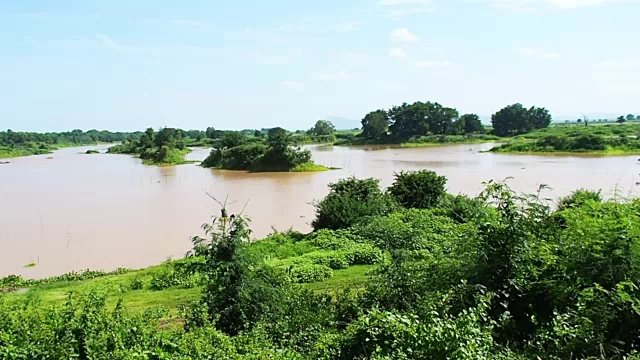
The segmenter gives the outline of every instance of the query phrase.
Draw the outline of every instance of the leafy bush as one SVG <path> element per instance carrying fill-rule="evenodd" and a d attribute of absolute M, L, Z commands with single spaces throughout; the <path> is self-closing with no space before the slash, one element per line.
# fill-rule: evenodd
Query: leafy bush
<path fill-rule="evenodd" d="M 189 257 L 171 262 L 167 262 L 167 267 L 158 272 L 153 274 L 149 286 L 150 289 L 155 290 L 163 290 L 172 287 L 176 287 L 191 288 L 203 285 L 204 281 L 204 275 L 197 271 L 203 268 L 205 260 L 201 257 Z"/>
<path fill-rule="evenodd" d="M 346 256 L 345 253 L 338 251 L 314 251 L 316 252 L 307 253 L 302 257 L 309 259 L 313 264 L 326 266 L 334 270 L 345 269 L 351 265 Z"/>
<path fill-rule="evenodd" d="M 427 170 L 405 172 L 405 170 L 395 174 L 395 182 L 389 187 L 388 191 L 400 205 L 406 208 L 431 208 L 437 205 L 445 193 L 445 185 L 447 181 L 446 177 L 437 175 L 435 172 Z"/>
<path fill-rule="evenodd" d="M 140 277 L 137 277 L 132 279 L 129 285 L 129 288 L 132 290 L 138 290 L 143 289 L 145 284 L 144 280 Z"/>
<path fill-rule="evenodd" d="M 488 206 L 481 199 L 468 197 L 464 195 L 457 195 L 445 194 L 442 198 L 440 203 L 434 211 L 434 214 L 446 216 L 458 223 L 477 222 L 489 216 L 490 210 Z"/>
<path fill-rule="evenodd" d="M 579 189 L 566 196 L 559 199 L 558 204 L 558 212 L 569 208 L 582 206 L 584 204 L 590 201 L 598 203 L 602 202 L 601 191 L 595 191 L 584 189 Z"/>
<path fill-rule="evenodd" d="M 307 283 L 312 282 L 323 281 L 332 277 L 333 273 L 332 269 L 328 266 L 315 264 L 300 264 L 302 265 L 293 266 L 289 268 L 289 273 L 292 277 L 297 283 Z"/>
<path fill-rule="evenodd" d="M 378 264 L 384 261 L 385 257 L 384 252 L 380 249 L 368 244 L 357 244 L 349 247 L 343 252 L 346 259 L 349 265 L 369 265 Z"/>
<path fill-rule="evenodd" d="M 365 217 L 370 216 L 384 215 L 392 211 L 397 207 L 390 197 L 382 193 L 379 187 L 379 181 L 373 178 L 365 179 L 358 179 L 352 177 L 340 180 L 336 183 L 329 184 L 330 192 L 324 199 L 315 204 L 316 208 L 316 217 L 312 223 L 313 229 L 339 229 L 346 228 L 356 223 Z"/>

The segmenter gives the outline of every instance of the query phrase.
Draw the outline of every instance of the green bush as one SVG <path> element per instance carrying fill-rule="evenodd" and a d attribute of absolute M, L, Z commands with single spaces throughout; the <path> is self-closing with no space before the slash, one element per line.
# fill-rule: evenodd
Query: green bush
<path fill-rule="evenodd" d="M 421 170 L 417 171 L 404 171 L 394 174 L 395 178 L 394 182 L 387 190 L 399 204 L 406 208 L 431 208 L 437 205 L 445 193 L 446 177 L 437 175 L 435 172 L 427 170 Z"/>
<path fill-rule="evenodd" d="M 584 189 L 579 189 L 566 196 L 559 199 L 558 204 L 558 212 L 569 208 L 582 206 L 584 204 L 590 201 L 598 203 L 602 202 L 601 191 L 595 191 Z"/>
<path fill-rule="evenodd" d="M 309 253 L 302 256 L 310 260 L 313 264 L 326 266 L 334 270 L 344 269 L 349 267 L 351 265 L 347 258 L 345 253 L 338 251 L 317 251 Z"/>
<path fill-rule="evenodd" d="M 353 177 L 340 180 L 336 183 L 329 184 L 330 192 L 324 199 L 315 204 L 316 208 L 316 217 L 312 223 L 315 230 L 324 229 L 343 229 L 355 224 L 363 218 L 369 216 L 375 216 L 387 214 L 395 209 L 396 205 L 392 199 L 381 191 L 379 187 L 379 181 L 373 178 L 365 179 L 358 179 Z"/>
<path fill-rule="evenodd" d="M 137 277 L 132 279 L 129 285 L 129 288 L 132 290 L 138 290 L 143 289 L 145 284 L 144 280 L 140 277 Z"/>
<path fill-rule="evenodd" d="M 369 265 L 378 264 L 384 261 L 385 257 L 384 252 L 380 249 L 368 244 L 357 244 L 349 247 L 348 249 L 344 250 L 344 255 L 349 265 Z"/>
<path fill-rule="evenodd" d="M 289 273 L 297 283 L 307 283 L 312 282 L 323 281 L 332 277 L 333 276 L 333 272 L 331 268 L 327 266 L 323 265 L 311 264 L 300 264 L 302 265 L 293 266 L 289 269 Z"/>

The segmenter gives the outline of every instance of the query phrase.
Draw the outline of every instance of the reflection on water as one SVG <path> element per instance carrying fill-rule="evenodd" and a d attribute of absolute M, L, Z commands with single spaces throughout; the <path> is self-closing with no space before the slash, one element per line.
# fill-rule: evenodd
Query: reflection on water
<path fill-rule="evenodd" d="M 510 183 L 518 191 L 534 192 L 543 183 L 552 187 L 547 197 L 557 197 L 579 187 L 603 190 L 609 196 L 617 186 L 626 193 L 639 187 L 637 157 L 555 157 L 500 155 L 479 152 L 492 148 L 492 143 L 422 148 L 308 146 L 316 163 L 341 169 L 322 173 L 254 173 L 205 169 L 193 164 L 170 167 L 147 166 L 131 156 L 103 154 L 85 155 L 87 148 L 105 150 L 106 146 L 64 149 L 55 153 L 50 161 L 47 155 L 12 159 L 10 164 L 0 166 L 0 276 L 15 273 L 31 277 L 40 277 L 84 268 L 111 269 L 119 266 L 140 267 L 157 263 L 169 257 L 182 256 L 190 247 L 189 237 L 200 233 L 200 225 L 218 212 L 217 205 L 204 194 L 209 191 L 218 198 L 230 197 L 230 211 L 238 211 L 248 202 L 245 213 L 251 217 L 255 237 L 263 237 L 274 229 L 285 230 L 291 227 L 306 232 L 315 214 L 311 202 L 322 198 L 327 193 L 327 184 L 350 175 L 379 178 L 384 187 L 393 182 L 393 172 L 426 168 L 447 176 L 449 192 L 477 195 L 483 181 L 513 177 Z M 195 149 L 188 156 L 188 160 L 203 160 L 211 149 Z M 24 265 L 39 260 L 40 264 L 27 270 Z"/>

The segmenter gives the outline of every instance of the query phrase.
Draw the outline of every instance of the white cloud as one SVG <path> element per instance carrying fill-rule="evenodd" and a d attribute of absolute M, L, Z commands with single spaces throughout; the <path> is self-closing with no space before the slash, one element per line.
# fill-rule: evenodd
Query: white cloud
<path fill-rule="evenodd" d="M 519 56 L 528 57 L 533 57 L 545 59 L 556 59 L 560 57 L 559 53 L 554 51 L 550 51 L 540 47 L 522 47 L 518 49 Z"/>
<path fill-rule="evenodd" d="M 296 91 L 300 91 L 304 90 L 304 83 L 300 82 L 301 81 L 289 80 L 285 80 L 281 82 L 281 86 L 282 86 L 288 89 Z"/>
<path fill-rule="evenodd" d="M 314 80 L 327 82 L 331 81 L 335 81 L 344 80 L 348 78 L 349 78 L 349 74 L 347 72 L 341 71 L 337 71 L 333 72 L 315 72 L 311 74 L 311 76 Z"/>
<path fill-rule="evenodd" d="M 399 48 L 393 48 L 389 50 L 389 56 L 401 59 L 407 57 L 407 54 L 403 49 Z"/>
<path fill-rule="evenodd" d="M 439 61 L 428 60 L 424 61 L 420 61 L 415 64 L 417 67 L 424 68 L 444 67 L 448 67 L 454 65 L 449 61 Z"/>
<path fill-rule="evenodd" d="M 389 36 L 390 39 L 395 42 L 414 42 L 419 40 L 417 36 L 413 34 L 406 28 L 400 28 L 392 31 Z"/>

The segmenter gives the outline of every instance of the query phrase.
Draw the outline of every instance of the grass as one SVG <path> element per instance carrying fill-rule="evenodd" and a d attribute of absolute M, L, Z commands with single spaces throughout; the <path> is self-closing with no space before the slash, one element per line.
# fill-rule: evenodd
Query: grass
<path fill-rule="evenodd" d="M 376 265 L 355 265 L 346 269 L 338 270 L 334 270 L 331 278 L 324 281 L 305 284 L 305 286 L 312 290 L 320 292 L 332 292 L 340 288 L 350 287 L 353 288 L 363 288 L 365 283 L 368 278 L 368 273 L 377 267 Z"/>
<path fill-rule="evenodd" d="M 163 264 L 118 275 L 112 275 L 81 281 L 63 281 L 33 286 L 26 292 L 17 292 L 6 294 L 5 298 L 8 303 L 15 303 L 36 300 L 45 306 L 61 304 L 67 299 L 70 293 L 86 293 L 94 291 L 99 293 L 108 295 L 107 304 L 113 308 L 121 298 L 125 307 L 131 311 L 141 313 L 148 309 L 160 307 L 167 310 L 167 319 L 173 319 L 170 321 L 180 321 L 181 307 L 197 301 L 201 297 L 202 291 L 201 287 L 191 288 L 173 287 L 162 290 L 150 290 L 148 286 L 154 274 L 160 274 L 168 269 L 169 264 Z M 362 288 L 368 277 L 367 273 L 376 267 L 375 265 L 359 265 L 333 271 L 333 277 L 325 281 L 301 285 L 318 292 L 331 292 L 342 287 L 349 287 Z M 141 279 L 145 285 L 144 289 L 130 290 L 131 282 L 135 279 Z"/>
<path fill-rule="evenodd" d="M 9 147 L 0 147 L 0 159 L 35 155 L 46 154 L 51 154 L 53 149 L 48 149 L 25 147 L 7 148 Z"/>
<path fill-rule="evenodd" d="M 143 159 L 143 164 L 147 165 L 164 166 L 170 166 L 195 163 L 199 161 L 193 161 L 185 160 L 184 156 L 192 151 L 187 148 L 182 150 L 174 149 L 169 150 L 165 157 L 162 160 L 158 161 L 154 159 Z"/>
<path fill-rule="evenodd" d="M 298 165 L 289 171 L 294 172 L 315 172 L 326 171 L 331 170 L 331 169 L 321 165 L 316 164 L 312 162 L 308 162 L 303 164 Z"/>

